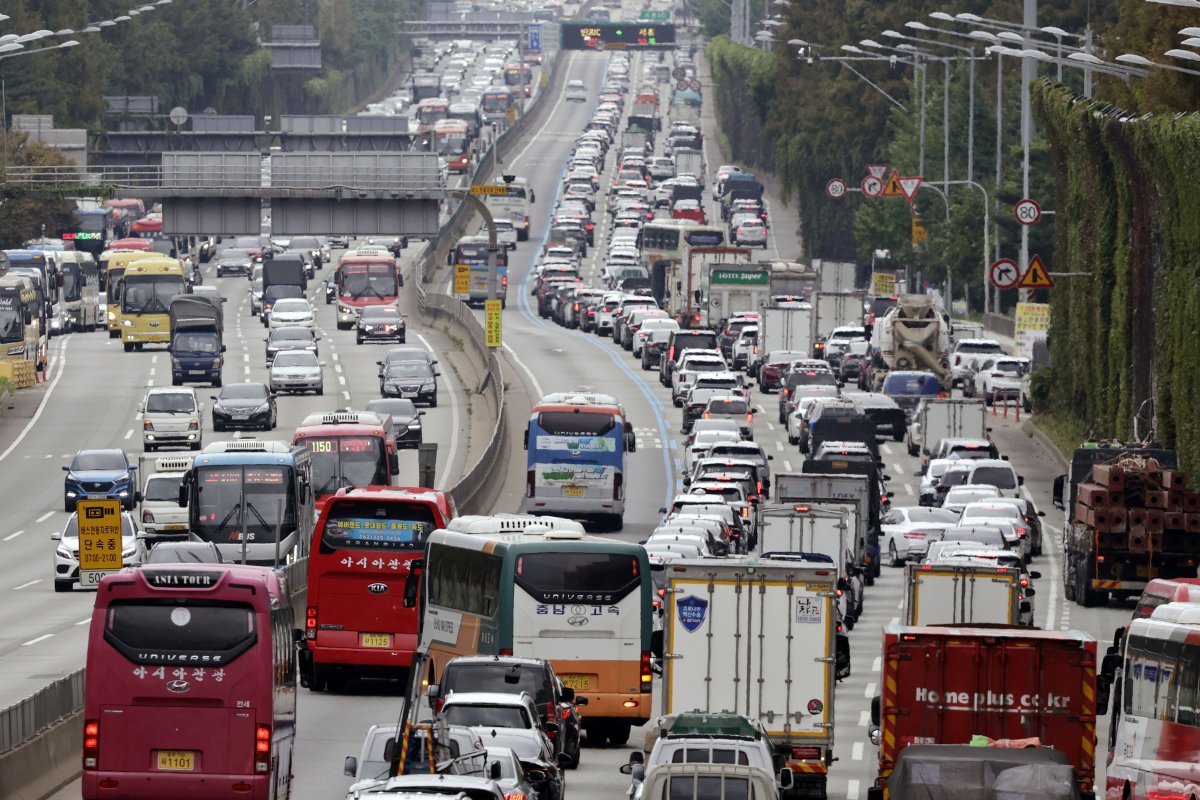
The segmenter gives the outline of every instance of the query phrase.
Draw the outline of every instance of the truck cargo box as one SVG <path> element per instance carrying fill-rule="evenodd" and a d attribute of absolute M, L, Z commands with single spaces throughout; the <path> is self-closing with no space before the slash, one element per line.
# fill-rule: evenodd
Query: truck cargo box
<path fill-rule="evenodd" d="M 1015 628 L 919 627 L 888 625 L 883 636 L 882 694 L 872 715 L 879 728 L 879 785 L 888 780 L 902 751 L 912 744 L 967 744 L 976 734 L 993 739 L 1037 738 L 1041 744 L 1062 752 L 1074 767 L 1081 791 L 1091 791 L 1095 769 L 1095 728 L 1097 708 L 1096 639 L 1081 631 L 1046 631 Z"/>
<path fill-rule="evenodd" d="M 985 624 L 1020 625 L 1020 571 L 1014 568 L 959 565 L 909 564 L 906 571 L 906 591 L 902 618 L 906 625 L 980 625 Z"/>

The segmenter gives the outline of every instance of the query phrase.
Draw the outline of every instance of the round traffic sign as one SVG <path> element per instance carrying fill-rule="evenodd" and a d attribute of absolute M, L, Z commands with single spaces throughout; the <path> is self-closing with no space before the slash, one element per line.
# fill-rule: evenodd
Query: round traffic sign
<path fill-rule="evenodd" d="M 701 91 L 702 87 L 701 81 L 697 78 L 693 78 L 690 82 L 690 89 L 697 92 Z"/>
<path fill-rule="evenodd" d="M 870 198 L 876 198 L 881 195 L 884 187 L 883 181 L 879 178 L 874 176 L 867 176 L 860 182 L 860 187 L 864 195 Z"/>
<path fill-rule="evenodd" d="M 1021 279 L 1021 273 L 1016 262 L 1011 259 L 1004 258 L 996 261 L 990 266 L 988 276 L 990 282 L 999 289 L 1008 289 L 1015 288 Z"/>
<path fill-rule="evenodd" d="M 679 80 L 676 85 L 676 91 L 687 91 L 690 85 L 687 80 Z"/>
<path fill-rule="evenodd" d="M 683 80 L 687 78 L 687 69 L 681 66 L 675 68 L 672 72 L 672 77 L 678 80 Z"/>
<path fill-rule="evenodd" d="M 837 200 L 845 196 L 847 189 L 845 181 L 839 178 L 835 178 L 828 181 L 826 188 L 826 193 L 829 198 Z"/>
<path fill-rule="evenodd" d="M 1032 225 L 1039 222 L 1041 214 L 1041 207 L 1035 200 L 1027 198 L 1018 201 L 1014 206 L 1014 215 L 1017 221 L 1023 225 Z"/>
<path fill-rule="evenodd" d="M 606 42 L 602 39 L 596 39 L 593 44 L 593 48 L 597 51 L 604 51 L 606 48 Z"/>

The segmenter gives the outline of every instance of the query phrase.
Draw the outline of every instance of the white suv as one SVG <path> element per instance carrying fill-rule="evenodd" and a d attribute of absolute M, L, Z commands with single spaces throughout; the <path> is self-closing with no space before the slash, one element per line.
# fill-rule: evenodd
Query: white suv
<path fill-rule="evenodd" d="M 976 364 L 983 360 L 979 357 L 992 357 L 1005 355 L 1002 347 L 999 342 L 993 339 L 964 339 L 956 342 L 955 347 L 950 357 L 950 361 L 952 372 L 952 385 L 957 386 L 963 384 L 965 380 L 970 379 L 970 375 L 976 368 Z"/>

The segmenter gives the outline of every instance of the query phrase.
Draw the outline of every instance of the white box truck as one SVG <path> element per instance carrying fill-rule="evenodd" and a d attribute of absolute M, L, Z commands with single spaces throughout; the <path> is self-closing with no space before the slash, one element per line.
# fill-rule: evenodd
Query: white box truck
<path fill-rule="evenodd" d="M 1015 568 L 960 565 L 911 564 L 907 566 L 904 602 L 903 624 L 909 626 L 994 624 L 999 625 L 1021 625 L 1020 571 Z"/>
<path fill-rule="evenodd" d="M 812 352 L 811 324 L 812 308 L 799 308 L 797 304 L 777 305 L 768 304 L 762 307 L 757 348 L 757 357 L 753 359 L 748 369 L 752 375 L 757 374 L 758 367 L 770 352 L 779 351 L 793 351 L 808 354 Z"/>
<path fill-rule="evenodd" d="M 731 559 L 679 560 L 672 562 L 665 591 L 663 699 L 664 713 L 717 712 L 739 714 L 762 725 L 794 776 L 796 793 L 825 797 L 827 770 L 833 759 L 836 611 L 836 571 L 812 565 L 745 558 Z"/>
<path fill-rule="evenodd" d="M 986 420 L 986 410 L 982 399 L 929 398 L 921 401 L 908 428 L 906 446 L 910 455 L 922 455 L 922 466 L 927 466 L 931 449 L 943 438 L 960 438 L 987 439 L 989 431 Z"/>
<path fill-rule="evenodd" d="M 815 348 L 818 343 L 823 343 L 835 328 L 846 326 L 861 326 L 863 318 L 863 302 L 861 296 L 845 292 L 817 292 L 812 295 L 811 340 Z"/>
<path fill-rule="evenodd" d="M 844 262 L 826 261 L 819 259 L 812 259 L 812 267 L 819 275 L 817 289 L 821 292 L 852 292 L 855 288 L 856 265 L 852 262 Z"/>

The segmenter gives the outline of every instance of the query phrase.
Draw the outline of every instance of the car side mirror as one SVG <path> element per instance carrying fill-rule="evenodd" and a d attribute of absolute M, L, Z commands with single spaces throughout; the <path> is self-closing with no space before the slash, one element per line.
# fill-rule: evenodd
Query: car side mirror
<path fill-rule="evenodd" d="M 357 759 L 353 756 L 345 756 L 343 772 L 345 776 L 355 777 L 357 772 Z"/>
<path fill-rule="evenodd" d="M 1017 476 L 1017 482 L 1019 486 L 1024 485 L 1024 477 L 1022 476 Z"/>
<path fill-rule="evenodd" d="M 1045 516 L 1045 512 L 1041 510 L 1037 511 L 1036 515 L 1040 518 Z"/>
<path fill-rule="evenodd" d="M 440 699 L 441 691 L 439 684 L 430 684 L 426 691 L 427 697 L 430 701 L 434 701 Z"/>
<path fill-rule="evenodd" d="M 557 734 L 561 730 L 557 722 L 544 722 L 541 727 L 546 734 Z"/>
<path fill-rule="evenodd" d="M 1042 575 L 1039 571 L 1032 571 L 1028 573 L 1031 579 L 1041 579 Z"/>
<path fill-rule="evenodd" d="M 65 472 L 69 472 L 71 470 L 70 469 L 69 465 L 64 465 L 60 468 Z"/>
<path fill-rule="evenodd" d="M 55 541 L 60 541 L 62 538 L 62 532 L 55 532 L 50 535 L 50 540 Z"/>
<path fill-rule="evenodd" d="M 1036 595 L 1036 590 L 1030 586 L 1025 589 L 1025 596 L 1030 599 Z"/>
<path fill-rule="evenodd" d="M 223 352 L 227 352 L 227 346 L 223 344 L 221 346 L 220 352 L 225 353 Z"/>
<path fill-rule="evenodd" d="M 768 461 L 772 461 L 774 460 L 774 456 L 770 454 L 769 453 L 766 457 Z"/>

